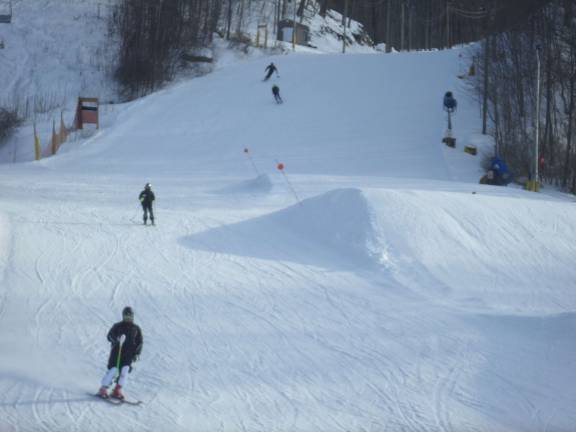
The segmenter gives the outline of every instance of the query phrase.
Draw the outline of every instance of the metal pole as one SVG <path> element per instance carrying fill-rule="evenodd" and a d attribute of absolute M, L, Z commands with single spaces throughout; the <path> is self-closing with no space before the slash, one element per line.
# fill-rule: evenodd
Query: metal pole
<path fill-rule="evenodd" d="M 118 343 L 119 349 L 118 347 L 118 352 L 116 364 L 117 372 L 118 375 L 115 377 L 119 378 L 120 376 L 120 372 L 121 356 L 123 344 L 126 338 L 125 334 L 121 335 L 119 340 Z"/>
<path fill-rule="evenodd" d="M 274 38 L 275 42 L 278 38 L 278 21 L 279 0 L 276 0 L 274 4 L 274 20 L 273 31 L 275 35 Z"/>
<path fill-rule="evenodd" d="M 536 192 L 539 188 L 538 189 L 539 182 L 539 135 L 540 113 L 540 84 L 541 76 L 540 48 L 538 45 L 536 48 L 537 64 L 537 88 L 536 93 L 536 122 L 535 153 L 535 167 L 534 188 Z"/>
<path fill-rule="evenodd" d="M 387 0 L 386 5 L 386 39 L 385 44 L 386 42 L 386 50 L 384 50 L 388 53 L 391 52 L 391 41 L 390 20 L 390 9 L 391 5 L 390 4 L 391 0 Z"/>
<path fill-rule="evenodd" d="M 446 5 L 446 47 L 450 49 L 450 2 L 451 1 L 447 0 Z"/>
<path fill-rule="evenodd" d="M 491 55 L 490 48 L 490 36 L 486 35 L 484 42 L 484 54 L 483 87 L 482 118 L 482 134 L 487 135 L 488 113 L 488 103 L 489 69 L 490 65 L 489 56 Z"/>
<path fill-rule="evenodd" d="M 405 0 L 403 0 L 401 6 L 401 36 L 400 51 L 404 51 L 405 35 Z"/>
<path fill-rule="evenodd" d="M 413 33 L 412 35 L 413 27 L 413 7 L 412 3 L 409 3 L 409 8 L 408 29 L 408 51 L 412 51 L 413 42 Z"/>
<path fill-rule="evenodd" d="M 342 53 L 344 54 L 346 51 L 346 45 L 347 29 L 347 25 L 348 5 L 348 0 L 345 0 L 344 9 L 343 23 L 344 27 L 343 34 L 343 38 Z"/>
<path fill-rule="evenodd" d="M 296 5 L 297 1 L 295 0 L 293 0 L 294 4 L 293 18 L 293 22 L 292 41 L 292 47 L 295 52 L 296 40 Z"/>

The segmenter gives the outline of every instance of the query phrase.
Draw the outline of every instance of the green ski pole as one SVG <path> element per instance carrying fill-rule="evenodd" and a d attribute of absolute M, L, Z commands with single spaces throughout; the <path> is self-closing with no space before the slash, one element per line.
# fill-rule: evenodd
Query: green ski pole
<path fill-rule="evenodd" d="M 121 357 L 122 347 L 126 337 L 125 335 L 121 335 L 119 341 L 119 348 L 118 352 L 116 365 L 117 371 L 116 381 L 117 383 L 120 376 L 120 367 Z"/>

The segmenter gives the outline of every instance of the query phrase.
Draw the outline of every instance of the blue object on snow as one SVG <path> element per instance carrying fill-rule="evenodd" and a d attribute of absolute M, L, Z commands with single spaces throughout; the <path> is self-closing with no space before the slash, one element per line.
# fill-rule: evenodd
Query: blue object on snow
<path fill-rule="evenodd" d="M 508 185 L 512 181 L 513 177 L 506 162 L 501 158 L 496 156 L 492 159 L 491 164 L 491 169 L 494 173 L 497 183 L 501 185 Z"/>
<path fill-rule="evenodd" d="M 457 106 L 457 102 L 455 98 L 453 96 L 452 92 L 446 92 L 443 103 L 444 105 L 445 110 L 451 112 L 455 111 Z"/>

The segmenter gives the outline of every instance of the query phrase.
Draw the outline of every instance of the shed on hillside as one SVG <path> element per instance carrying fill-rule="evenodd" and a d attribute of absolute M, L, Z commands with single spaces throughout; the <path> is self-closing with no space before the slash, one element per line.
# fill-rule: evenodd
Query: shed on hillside
<path fill-rule="evenodd" d="M 0 23 L 6 24 L 10 24 L 12 20 L 12 0 L 8 0 L 10 1 L 4 1 L 0 3 Z"/>
<path fill-rule="evenodd" d="M 294 23 L 292 20 L 284 19 L 279 22 L 278 27 L 278 32 L 277 39 L 281 41 L 292 42 L 292 39 Z M 309 27 L 303 24 L 296 22 L 296 38 L 295 43 L 301 45 L 308 45 L 310 38 L 310 32 Z"/>

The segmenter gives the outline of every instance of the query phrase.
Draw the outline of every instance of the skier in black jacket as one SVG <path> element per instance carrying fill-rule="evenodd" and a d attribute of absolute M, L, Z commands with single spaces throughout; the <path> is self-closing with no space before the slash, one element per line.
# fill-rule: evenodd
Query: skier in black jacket
<path fill-rule="evenodd" d="M 283 101 L 280 95 L 280 90 L 279 88 L 276 84 L 272 86 L 272 92 L 274 97 L 277 104 L 279 104 L 283 103 Z"/>
<path fill-rule="evenodd" d="M 107 338 L 111 344 L 111 350 L 108 362 L 108 369 L 102 380 L 100 389 L 98 393 L 100 397 L 106 398 L 110 397 L 120 399 L 124 399 L 122 388 L 126 382 L 127 376 L 131 369 L 132 362 L 137 361 L 141 353 L 143 342 L 143 337 L 140 327 L 133 322 L 134 314 L 131 307 L 125 307 L 122 314 L 123 320 L 113 325 L 108 333 Z M 119 372 L 117 383 L 112 393 L 108 396 L 108 388 L 113 382 Z"/>
<path fill-rule="evenodd" d="M 265 70 L 267 73 L 263 81 L 267 81 L 272 75 L 275 71 L 278 77 L 279 76 L 278 71 L 274 63 L 270 63 L 265 69 Z"/>
<path fill-rule="evenodd" d="M 152 206 L 154 199 L 155 201 L 155 196 L 151 188 L 151 183 L 146 183 L 144 190 L 140 193 L 139 198 L 140 202 L 141 202 L 144 214 L 143 215 L 143 221 L 145 226 L 147 222 L 148 214 L 149 214 L 152 226 L 154 223 L 154 216 Z"/>

